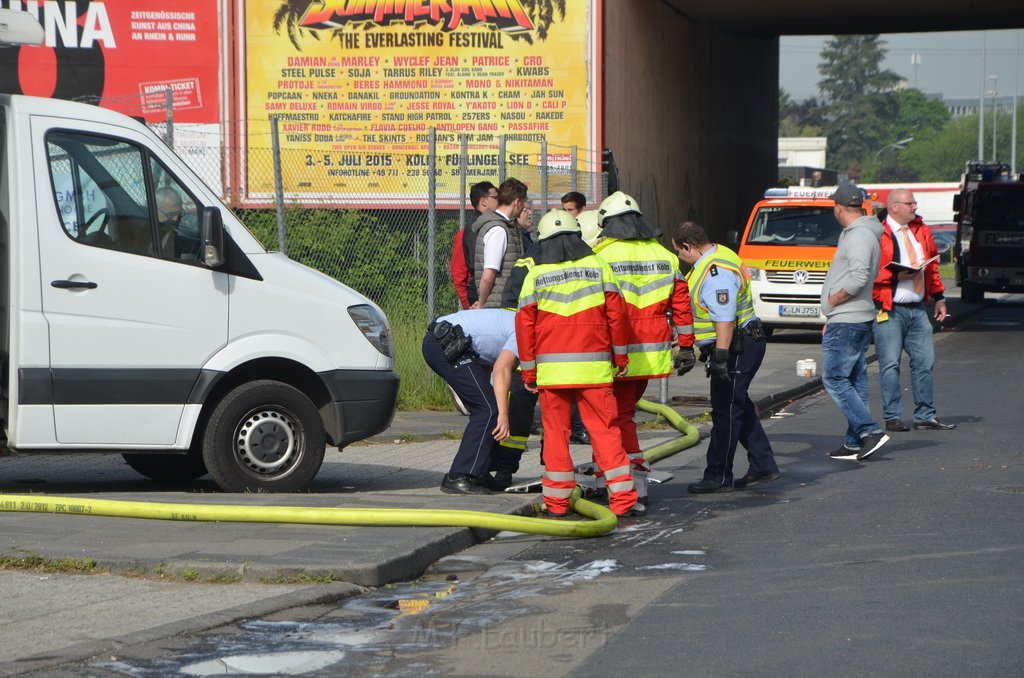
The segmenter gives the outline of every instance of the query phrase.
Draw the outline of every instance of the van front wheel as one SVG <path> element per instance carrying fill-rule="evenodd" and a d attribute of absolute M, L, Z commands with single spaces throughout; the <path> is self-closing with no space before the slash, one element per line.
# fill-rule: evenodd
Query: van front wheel
<path fill-rule="evenodd" d="M 205 429 L 202 443 L 203 459 L 210 474 L 220 488 L 229 492 L 294 492 L 302 489 L 311 481 L 321 467 L 325 453 L 326 437 L 316 406 L 300 391 L 284 383 L 268 380 L 261 380 L 240 385 L 225 395 L 212 412 Z"/>

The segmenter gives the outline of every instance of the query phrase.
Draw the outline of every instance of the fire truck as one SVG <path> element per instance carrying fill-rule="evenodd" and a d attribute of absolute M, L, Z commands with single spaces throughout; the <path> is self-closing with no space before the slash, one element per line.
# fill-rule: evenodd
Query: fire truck
<path fill-rule="evenodd" d="M 957 236 L 955 244 L 955 278 L 961 290 L 961 299 L 966 302 L 982 302 L 987 291 L 1024 292 L 1024 175 L 1012 174 L 1009 166 L 1000 162 L 967 162 L 962 179 L 960 192 L 953 199 L 954 217 L 957 223 Z"/>

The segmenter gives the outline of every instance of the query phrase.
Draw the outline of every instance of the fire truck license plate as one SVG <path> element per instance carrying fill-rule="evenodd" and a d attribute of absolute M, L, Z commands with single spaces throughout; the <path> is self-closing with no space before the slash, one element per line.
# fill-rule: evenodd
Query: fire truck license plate
<path fill-rule="evenodd" d="M 779 313 L 780 317 L 813 317 L 815 318 L 819 316 L 820 311 L 818 306 L 779 305 Z"/>

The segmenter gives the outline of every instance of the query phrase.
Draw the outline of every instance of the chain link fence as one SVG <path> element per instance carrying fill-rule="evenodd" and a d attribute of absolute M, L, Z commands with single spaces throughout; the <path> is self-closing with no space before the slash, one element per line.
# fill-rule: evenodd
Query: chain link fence
<path fill-rule="evenodd" d="M 343 150 L 328 143 L 296 144 L 286 120 L 271 119 L 268 134 L 266 121 L 250 121 L 246 153 L 235 153 L 220 131 L 175 126 L 171 117 L 167 123 L 150 123 L 150 127 L 170 144 L 209 185 L 219 190 L 224 200 L 261 243 L 340 281 L 372 299 L 387 313 L 395 336 L 398 370 L 403 379 L 399 407 L 447 407 L 446 392 L 422 361 L 419 347 L 425 325 L 434 317 L 460 309 L 449 271 L 455 233 L 475 219 L 468 197 L 472 184 L 486 180 L 498 185 L 511 176 L 529 185 L 535 224 L 550 209 L 560 207 L 561 196 L 570 191 L 583 192 L 591 209 L 607 196 L 607 175 L 579 169 L 592 151 L 549 144 L 543 139 L 527 142 L 513 136 L 454 134 L 428 126 L 422 133 L 401 135 L 401 140 L 387 140 L 387 134 L 353 130 Z M 515 142 L 515 152 L 506 152 L 510 140 Z"/>

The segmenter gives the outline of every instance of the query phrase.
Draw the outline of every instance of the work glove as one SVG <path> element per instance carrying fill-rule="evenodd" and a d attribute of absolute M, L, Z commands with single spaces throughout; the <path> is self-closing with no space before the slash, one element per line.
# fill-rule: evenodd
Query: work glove
<path fill-rule="evenodd" d="M 674 359 L 674 365 L 677 375 L 681 376 L 684 375 L 693 369 L 696 363 L 696 357 L 692 347 L 679 347 Z"/>
<path fill-rule="evenodd" d="M 727 382 L 732 381 L 728 371 L 728 361 L 729 353 L 728 349 L 722 349 L 716 348 L 711 358 L 706 364 L 706 370 L 708 378 L 716 378 Z"/>

